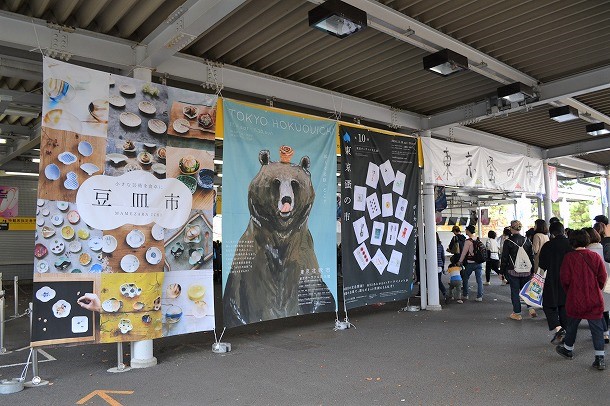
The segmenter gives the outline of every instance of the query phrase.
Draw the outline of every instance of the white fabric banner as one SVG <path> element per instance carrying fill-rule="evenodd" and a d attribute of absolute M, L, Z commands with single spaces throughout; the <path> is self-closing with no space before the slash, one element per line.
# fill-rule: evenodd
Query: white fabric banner
<path fill-rule="evenodd" d="M 542 160 L 523 156 L 503 153 L 482 147 L 455 143 L 429 138 L 421 138 L 424 157 L 424 182 L 442 186 L 457 186 L 480 189 L 493 190 L 527 192 L 540 192 L 543 188 L 543 167 Z"/>

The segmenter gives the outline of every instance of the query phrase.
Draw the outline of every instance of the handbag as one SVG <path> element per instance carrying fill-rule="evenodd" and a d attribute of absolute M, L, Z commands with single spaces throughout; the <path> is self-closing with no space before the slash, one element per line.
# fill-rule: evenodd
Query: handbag
<path fill-rule="evenodd" d="M 610 277 L 609 278 L 608 276 L 605 284 L 602 290 L 605 293 L 610 294 Z M 584 260 L 587 265 L 587 266 L 591 272 L 593 272 L 593 268 L 586 259 L 586 258 L 584 255 L 580 254 L 581 256 Z"/>
<path fill-rule="evenodd" d="M 543 293 L 545 280 L 546 276 L 546 271 L 542 271 L 534 274 L 531 279 L 528 280 L 521 290 L 519 294 L 520 298 L 528 305 L 534 308 L 542 308 Z"/>

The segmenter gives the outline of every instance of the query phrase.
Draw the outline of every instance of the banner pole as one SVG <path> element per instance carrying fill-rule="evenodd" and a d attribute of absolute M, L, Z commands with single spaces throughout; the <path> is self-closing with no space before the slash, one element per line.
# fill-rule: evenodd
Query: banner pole
<path fill-rule="evenodd" d="M 123 348 L 123 342 L 117 342 L 117 366 L 108 369 L 107 372 L 114 373 L 126 372 L 132 369 L 128 365 L 127 367 L 124 363 Z"/>
<path fill-rule="evenodd" d="M 0 290 L 0 354 L 6 354 L 7 352 L 6 348 L 4 344 L 5 322 L 5 318 L 4 307 L 5 301 L 4 296 L 5 292 L 4 290 Z"/>
<path fill-rule="evenodd" d="M 32 365 L 32 373 L 33 375 L 32 380 L 24 383 L 24 387 L 36 387 L 48 385 L 49 381 L 43 379 L 39 376 L 38 357 L 38 349 L 33 347 L 30 344 L 30 353 Z M 30 335 L 31 335 L 33 324 L 33 304 L 31 301 L 29 304 L 30 331 Z M 29 357 L 24 370 L 24 374 L 21 375 L 24 380 L 27 373 L 27 369 L 29 362 Z"/>
<path fill-rule="evenodd" d="M 18 275 L 14 276 L 14 318 L 18 318 L 19 317 L 18 308 Z"/>

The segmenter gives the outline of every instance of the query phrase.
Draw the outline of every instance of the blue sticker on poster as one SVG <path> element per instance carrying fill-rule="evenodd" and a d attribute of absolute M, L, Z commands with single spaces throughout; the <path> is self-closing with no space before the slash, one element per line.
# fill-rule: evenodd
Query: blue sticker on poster
<path fill-rule="evenodd" d="M 337 307 L 336 292 L 336 238 L 335 234 L 336 214 L 336 122 L 230 101 L 225 99 L 223 106 L 224 128 L 223 155 L 223 301 L 225 326 L 229 327 L 304 314 L 335 311 Z"/>

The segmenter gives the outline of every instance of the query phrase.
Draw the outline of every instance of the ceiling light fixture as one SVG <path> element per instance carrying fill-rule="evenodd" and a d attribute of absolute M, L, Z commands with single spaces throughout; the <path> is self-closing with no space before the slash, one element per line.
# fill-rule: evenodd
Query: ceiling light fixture
<path fill-rule="evenodd" d="M 37 177 L 40 175 L 37 173 L 17 172 L 13 172 L 7 171 L 3 173 L 7 176 L 26 176 Z"/>
<path fill-rule="evenodd" d="M 586 131 L 588 135 L 594 136 L 605 135 L 610 134 L 610 127 L 608 124 L 601 122 L 597 123 L 593 123 L 586 126 Z"/>
<path fill-rule="evenodd" d="M 341 39 L 360 31 L 367 26 L 367 13 L 353 6 L 338 0 L 328 0 L 308 12 L 309 26 L 317 29 L 337 37 Z"/>
<path fill-rule="evenodd" d="M 223 160 L 214 159 L 213 162 L 216 165 L 221 165 L 223 164 Z"/>
<path fill-rule="evenodd" d="M 549 117 L 553 120 L 560 123 L 575 120 L 579 118 L 579 114 L 578 110 L 570 106 L 566 105 L 567 106 L 562 106 L 549 109 Z"/>
<path fill-rule="evenodd" d="M 443 49 L 435 53 L 425 56 L 423 60 L 424 69 L 443 76 L 447 76 L 468 69 L 468 58 L 449 49 Z"/>
<path fill-rule="evenodd" d="M 36 163 L 40 163 L 40 158 L 33 158 L 32 157 L 31 162 Z"/>
<path fill-rule="evenodd" d="M 520 82 L 515 82 L 497 89 L 497 94 L 498 98 L 502 98 L 510 102 L 521 102 L 528 98 L 534 97 L 534 92 L 532 88 Z"/>
<path fill-rule="evenodd" d="M 37 118 L 40 114 L 40 109 L 35 108 L 21 107 L 15 107 L 13 108 L 9 107 L 4 110 L 3 114 L 10 116 L 16 116 L 30 118 Z"/>
<path fill-rule="evenodd" d="M 7 139 L 3 138 L 0 138 L 0 144 L 7 144 Z"/>

